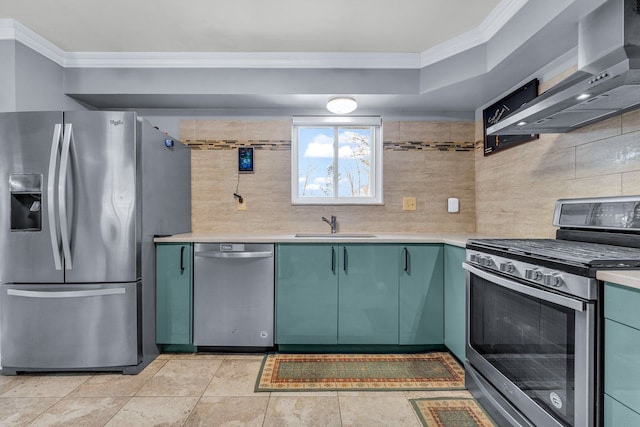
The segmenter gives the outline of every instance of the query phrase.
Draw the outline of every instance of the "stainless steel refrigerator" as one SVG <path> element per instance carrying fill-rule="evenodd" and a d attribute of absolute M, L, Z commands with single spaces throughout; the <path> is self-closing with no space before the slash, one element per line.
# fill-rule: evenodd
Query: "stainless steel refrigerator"
<path fill-rule="evenodd" d="M 0 316 L 0 362 L 3 374 L 12 375 L 20 371 L 107 370 L 137 373 L 159 354 L 155 339 L 155 275 L 154 236 L 190 232 L 191 181 L 189 148 L 166 135 L 132 112 L 73 111 L 69 112 L 32 112 L 0 114 Z"/>

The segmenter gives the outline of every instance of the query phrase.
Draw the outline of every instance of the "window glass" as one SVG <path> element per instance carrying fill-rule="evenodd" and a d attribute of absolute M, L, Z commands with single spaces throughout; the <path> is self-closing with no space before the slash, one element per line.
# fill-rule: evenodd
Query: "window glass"
<path fill-rule="evenodd" d="M 363 120 L 364 124 L 359 124 L 357 120 L 349 119 L 353 123 L 341 124 L 326 123 L 321 120 L 316 124 L 310 117 L 298 122 L 294 119 L 292 142 L 292 203 L 297 204 L 382 204 L 382 158 L 380 117 L 371 124 L 371 120 Z"/>

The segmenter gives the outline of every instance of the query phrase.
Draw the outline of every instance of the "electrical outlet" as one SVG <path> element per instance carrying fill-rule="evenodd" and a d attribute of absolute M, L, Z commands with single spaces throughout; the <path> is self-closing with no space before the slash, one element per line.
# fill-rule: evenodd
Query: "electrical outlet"
<path fill-rule="evenodd" d="M 403 210 L 406 211 L 414 211 L 417 209 L 417 205 L 416 198 L 414 197 L 404 197 L 403 200 Z"/>
<path fill-rule="evenodd" d="M 245 211 L 246 209 L 246 204 L 247 202 L 246 197 L 243 197 L 243 199 L 242 203 L 238 200 L 237 206 L 237 210 L 240 211 Z"/>

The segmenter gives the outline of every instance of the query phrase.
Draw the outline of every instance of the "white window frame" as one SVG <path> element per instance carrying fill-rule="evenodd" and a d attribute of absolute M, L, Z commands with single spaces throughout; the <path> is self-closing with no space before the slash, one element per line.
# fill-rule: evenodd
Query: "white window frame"
<path fill-rule="evenodd" d="M 378 116 L 292 116 L 291 159 L 291 197 L 292 205 L 383 205 L 383 161 L 382 118 Z M 347 126 L 363 126 L 374 127 L 371 154 L 370 189 L 374 190 L 370 197 L 340 197 L 336 194 L 332 197 L 299 197 L 299 176 L 298 153 L 298 129 L 302 127 L 315 127 Z M 337 159 L 337 149 L 333 159 L 335 163 Z"/>

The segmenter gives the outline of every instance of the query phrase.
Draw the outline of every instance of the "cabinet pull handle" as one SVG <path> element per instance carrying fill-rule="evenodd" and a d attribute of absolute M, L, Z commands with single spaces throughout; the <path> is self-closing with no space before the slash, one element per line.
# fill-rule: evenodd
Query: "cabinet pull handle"
<path fill-rule="evenodd" d="M 409 265 L 409 255 L 408 250 L 405 246 L 404 249 L 404 271 L 408 273 Z"/>
<path fill-rule="evenodd" d="M 180 266 L 181 274 L 183 273 L 185 269 L 184 262 L 184 256 L 185 246 L 183 246 L 181 247 L 180 260 Z"/>
<path fill-rule="evenodd" d="M 336 274 L 335 273 L 335 249 L 332 245 L 331 252 L 331 267 L 332 273 Z"/>
<path fill-rule="evenodd" d="M 343 269 L 346 274 L 347 272 L 347 251 L 346 247 L 343 247 Z"/>

